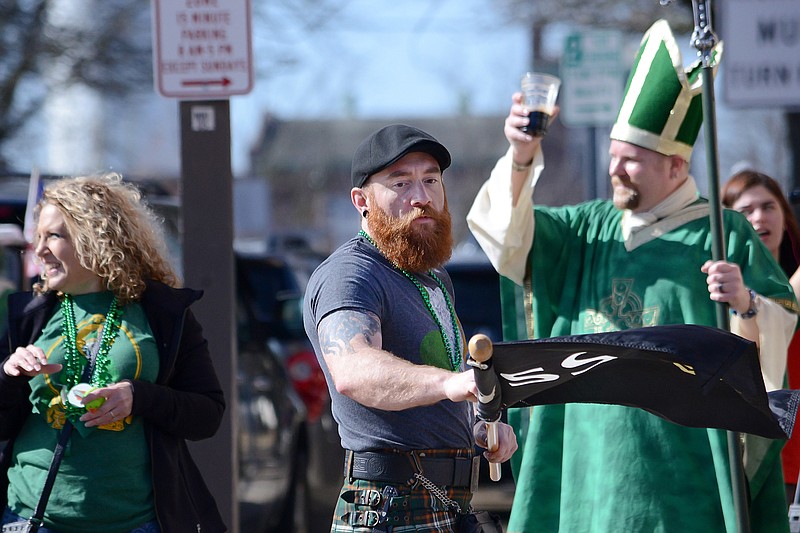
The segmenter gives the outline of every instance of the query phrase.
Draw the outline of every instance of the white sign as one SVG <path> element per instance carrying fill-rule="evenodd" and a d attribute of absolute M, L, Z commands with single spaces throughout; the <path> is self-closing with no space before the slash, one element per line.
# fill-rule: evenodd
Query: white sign
<path fill-rule="evenodd" d="M 203 131 L 214 131 L 216 128 L 216 124 L 214 108 L 213 106 L 192 105 L 190 110 L 191 122 L 191 130 L 196 132 Z"/>
<path fill-rule="evenodd" d="M 186 99 L 226 99 L 231 96 L 249 93 L 253 86 L 250 0 L 153 0 L 154 50 L 154 78 L 157 91 L 164 96 Z"/>
<path fill-rule="evenodd" d="M 609 30 L 588 30 L 571 33 L 566 37 L 560 72 L 562 78 L 561 99 L 562 103 L 560 116 L 567 126 L 600 126 L 613 124 L 622 100 L 624 80 L 621 65 L 622 36 L 620 32 Z"/>
<path fill-rule="evenodd" d="M 727 0 L 719 5 L 721 10 L 722 32 L 719 36 L 725 45 L 720 65 L 722 75 L 724 100 L 731 106 L 789 106 L 800 105 L 800 0 Z"/>

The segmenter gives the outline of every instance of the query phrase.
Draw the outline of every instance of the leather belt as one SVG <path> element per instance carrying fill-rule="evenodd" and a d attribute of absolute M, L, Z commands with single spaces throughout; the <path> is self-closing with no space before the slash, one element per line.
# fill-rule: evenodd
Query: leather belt
<path fill-rule="evenodd" d="M 418 472 L 438 486 L 463 487 L 472 487 L 477 478 L 479 462 L 478 457 L 471 458 L 465 457 L 428 457 L 418 454 L 404 453 L 356 452 L 346 450 L 344 477 L 364 480 L 408 484 L 412 484 L 416 481 L 414 474 Z M 415 466 L 415 461 L 419 466 L 419 471 Z"/>

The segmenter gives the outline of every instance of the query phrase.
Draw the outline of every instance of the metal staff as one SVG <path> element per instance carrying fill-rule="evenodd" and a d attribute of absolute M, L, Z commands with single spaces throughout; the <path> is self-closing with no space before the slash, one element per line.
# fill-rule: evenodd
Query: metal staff
<path fill-rule="evenodd" d="M 473 367 L 475 379 L 478 391 L 477 417 L 485 422 L 487 430 L 487 449 L 492 452 L 498 449 L 498 437 L 497 424 L 501 414 L 501 399 L 500 388 L 497 376 L 492 367 L 492 357 L 493 349 L 491 340 L 485 335 L 477 334 L 471 338 L 468 345 L 470 356 L 466 363 Z M 490 480 L 499 481 L 501 477 L 501 468 L 499 463 L 490 463 Z"/>
<path fill-rule="evenodd" d="M 701 59 L 703 124 L 706 147 L 710 217 L 710 225 L 712 241 L 712 260 L 718 261 L 727 259 L 725 247 L 721 205 L 719 195 L 719 171 L 713 74 L 714 60 L 712 52 L 719 40 L 712 28 L 710 0 L 692 0 L 695 26 L 691 39 L 692 46 L 696 48 Z M 728 431 L 727 440 L 734 508 L 736 515 L 737 530 L 741 533 L 750 532 L 749 509 L 743 464 L 741 439 L 739 433 Z M 730 327 L 727 303 L 719 302 L 716 308 L 717 327 L 729 331 Z M 668 5 L 673 0 L 659 0 L 662 5 Z"/>

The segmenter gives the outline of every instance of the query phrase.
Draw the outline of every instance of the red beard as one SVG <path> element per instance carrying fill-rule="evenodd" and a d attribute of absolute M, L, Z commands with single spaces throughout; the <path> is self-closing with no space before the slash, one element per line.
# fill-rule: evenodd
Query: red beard
<path fill-rule="evenodd" d="M 367 221 L 370 234 L 385 257 L 400 268 L 409 272 L 425 272 L 445 264 L 452 254 L 453 240 L 451 229 L 451 218 L 446 201 L 442 211 L 438 211 L 431 207 L 417 208 L 402 217 L 393 217 L 377 206 L 371 193 L 367 193 L 372 206 Z M 413 221 L 420 216 L 426 216 L 434 221 L 434 225 L 412 225 Z"/>

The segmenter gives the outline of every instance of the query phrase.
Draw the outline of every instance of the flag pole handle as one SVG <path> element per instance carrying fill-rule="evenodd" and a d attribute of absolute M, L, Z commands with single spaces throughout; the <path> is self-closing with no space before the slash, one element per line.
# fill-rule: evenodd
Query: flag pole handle
<path fill-rule="evenodd" d="M 479 363 L 488 363 L 493 355 L 493 346 L 489 337 L 484 334 L 477 334 L 472 336 L 469 342 L 469 349 L 470 357 Z"/>
<path fill-rule="evenodd" d="M 712 28 L 710 0 L 692 0 L 695 26 L 690 43 L 696 48 L 701 59 L 702 95 L 704 138 L 706 144 L 711 233 L 712 239 L 712 261 L 723 261 L 727 259 L 725 248 L 721 201 L 719 190 L 719 170 L 714 91 L 714 58 L 712 53 L 719 40 Z M 743 451 L 740 433 L 727 431 L 727 440 L 733 500 L 738 533 L 750 533 L 749 507 L 743 463 Z M 730 332 L 729 311 L 727 303 L 719 302 L 716 306 L 717 327 Z"/>
<path fill-rule="evenodd" d="M 494 371 L 491 367 L 491 360 L 493 352 L 492 343 L 488 336 L 481 334 L 475 334 L 468 343 L 470 357 L 473 362 L 469 363 L 473 368 L 476 383 L 479 393 L 478 400 L 481 404 L 485 405 L 492 401 L 499 393 L 499 386 Z M 498 447 L 498 437 L 497 422 L 499 418 L 499 411 L 488 416 L 482 414 L 479 409 L 479 418 L 486 422 L 487 436 L 487 451 L 495 451 Z M 499 481 L 501 477 L 501 464 L 489 462 L 489 472 L 491 481 Z"/>
<path fill-rule="evenodd" d="M 709 151 L 707 164 L 709 176 L 710 221 L 712 229 L 712 259 L 716 261 L 726 259 L 721 207 L 717 169 L 718 164 L 717 159 L 714 104 L 713 99 L 713 75 L 711 66 L 703 66 L 701 73 L 703 77 L 703 89 L 702 96 L 704 115 L 705 139 L 707 146 L 714 146 Z M 727 431 L 727 442 L 733 498 L 738 533 L 750 533 L 749 505 L 743 462 L 743 450 L 741 434 L 737 432 Z M 730 326 L 728 305 L 719 301 L 716 305 L 717 327 L 730 332 Z"/>

